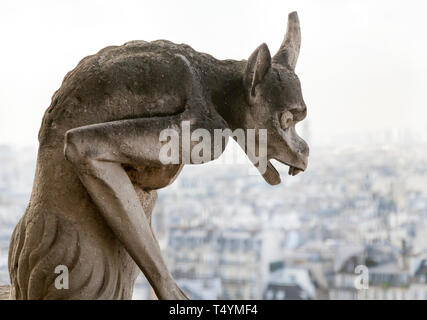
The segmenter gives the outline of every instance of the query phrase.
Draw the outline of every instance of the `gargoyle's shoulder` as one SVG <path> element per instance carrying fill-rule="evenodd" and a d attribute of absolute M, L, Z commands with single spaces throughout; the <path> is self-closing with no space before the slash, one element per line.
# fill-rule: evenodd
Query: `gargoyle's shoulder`
<path fill-rule="evenodd" d="M 171 41 L 162 39 L 149 42 L 143 41 L 131 41 L 124 44 L 121 48 L 126 52 L 140 52 L 151 53 L 154 55 L 171 56 L 171 55 L 175 56 L 178 55 L 185 56 L 189 60 L 198 60 L 202 59 L 216 61 L 216 59 L 209 55 L 205 53 L 199 52 L 192 48 L 190 45 L 182 43 L 175 43 Z"/>
<path fill-rule="evenodd" d="M 207 53 L 199 52 L 194 49 L 189 45 L 182 43 L 178 44 L 167 40 L 157 40 L 149 42 L 141 40 L 133 40 L 118 46 L 109 46 L 100 50 L 96 53 L 83 59 L 79 62 L 78 66 L 102 66 L 104 62 L 109 62 L 126 61 L 131 60 L 137 57 L 147 60 L 154 59 L 157 61 L 162 60 L 173 60 L 178 56 L 182 58 L 183 57 L 194 66 L 211 65 L 223 64 L 225 62 L 217 59 Z"/>
<path fill-rule="evenodd" d="M 112 55 L 112 56 L 127 55 L 138 54 L 140 53 L 157 55 L 166 54 L 187 53 L 191 56 L 199 54 L 199 53 L 187 44 L 177 44 L 167 40 L 157 40 L 149 42 L 141 40 L 132 40 L 134 41 L 129 41 L 119 46 L 110 46 L 102 49 L 95 54 L 95 56 Z"/>
<path fill-rule="evenodd" d="M 160 55 L 164 57 L 178 56 L 185 57 L 187 61 L 193 62 L 197 64 L 217 64 L 222 62 L 212 56 L 212 55 L 198 51 L 189 45 L 184 43 L 175 43 L 168 40 L 161 39 L 149 42 L 141 41 L 131 41 L 126 43 L 121 47 L 127 52 L 142 52 L 151 53 L 154 55 Z"/>
<path fill-rule="evenodd" d="M 96 53 L 86 57 L 80 61 L 76 67 L 65 76 L 63 84 L 68 83 L 72 88 L 76 85 L 80 86 L 91 87 L 91 83 L 96 84 L 101 80 L 116 82 L 120 80 L 126 81 L 137 76 L 141 79 L 141 75 L 145 73 L 156 72 L 160 74 L 166 74 L 172 70 L 182 75 L 184 69 L 191 70 L 202 70 L 204 74 L 210 71 L 214 72 L 217 68 L 227 63 L 226 60 L 221 61 L 208 54 L 197 51 L 187 44 L 177 44 L 167 40 L 157 40 L 149 42 L 141 40 L 130 41 L 118 46 L 109 46 L 100 50 Z"/>

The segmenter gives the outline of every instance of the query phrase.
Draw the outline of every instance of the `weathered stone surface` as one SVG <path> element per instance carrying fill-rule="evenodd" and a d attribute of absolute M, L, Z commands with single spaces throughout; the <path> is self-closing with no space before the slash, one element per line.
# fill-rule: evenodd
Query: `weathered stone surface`
<path fill-rule="evenodd" d="M 266 129 L 268 133 L 267 158 L 277 160 L 290 166 L 289 174 L 294 175 L 307 168 L 308 146 L 295 132 L 295 124 L 304 119 L 306 112 L 299 81 L 294 72 L 300 46 L 300 32 L 297 13 L 290 13 L 286 36 L 278 53 L 272 58 L 266 44 L 260 45 L 246 61 L 218 60 L 209 55 L 197 52 L 187 45 L 162 40 L 150 42 L 133 41 L 120 46 L 111 46 L 83 59 L 76 68 L 67 74 L 44 116 L 39 135 L 39 147 L 36 172 L 31 199 L 25 214 L 16 227 L 10 244 L 9 267 L 13 299 L 130 299 L 134 282 L 140 270 L 144 273 L 160 299 L 186 299 L 165 266 L 151 226 L 151 212 L 156 200 L 156 190 L 170 184 L 187 162 L 165 165 L 159 159 L 160 149 L 165 144 L 158 139 L 163 129 L 172 128 L 182 136 L 181 125 L 183 121 L 190 121 L 192 130 L 203 127 L 211 134 L 217 129 Z M 69 289 L 59 289 L 55 284 L 55 268 L 60 265 L 67 266 L 69 273 Z M 260 173 L 269 184 L 280 184 L 280 175 L 268 161 L 267 171 Z"/>
<path fill-rule="evenodd" d="M 10 287 L 11 286 L 1 285 L 0 286 L 0 300 L 7 300 L 9 299 Z"/>

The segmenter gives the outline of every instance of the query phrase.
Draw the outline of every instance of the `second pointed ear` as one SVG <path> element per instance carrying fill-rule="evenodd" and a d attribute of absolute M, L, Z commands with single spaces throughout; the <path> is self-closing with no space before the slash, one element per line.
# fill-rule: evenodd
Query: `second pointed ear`
<path fill-rule="evenodd" d="M 269 49 L 265 43 L 263 43 L 252 53 L 248 60 L 245 70 L 244 79 L 246 86 L 249 90 L 250 96 L 254 96 L 256 86 L 262 82 L 269 69 L 271 65 L 271 57 Z"/>

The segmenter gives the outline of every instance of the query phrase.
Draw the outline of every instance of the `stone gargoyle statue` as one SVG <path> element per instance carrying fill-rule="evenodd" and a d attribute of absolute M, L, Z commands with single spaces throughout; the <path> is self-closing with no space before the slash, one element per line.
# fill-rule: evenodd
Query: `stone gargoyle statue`
<path fill-rule="evenodd" d="M 272 58 L 266 44 L 262 44 L 252 53 L 247 61 L 218 60 L 207 54 L 197 52 L 187 45 L 162 40 L 150 42 L 132 41 L 120 46 L 111 46 L 81 60 L 76 68 L 66 75 L 60 88 L 53 96 L 51 104 L 45 113 L 39 134 L 39 146 L 34 184 L 29 204 L 25 213 L 13 232 L 9 251 L 10 299 L 130 299 L 137 275 L 142 271 L 159 299 L 187 299 L 167 269 L 151 226 L 151 213 L 156 200 L 156 190 L 170 185 L 180 172 L 184 164 L 193 164 L 183 155 L 196 147 L 196 143 L 191 141 L 189 150 L 179 147 L 181 162 L 165 164 L 160 158 L 161 148 L 167 143 L 159 138 L 163 129 L 173 129 L 183 140 L 181 123 L 188 120 L 192 131 L 200 127 L 212 134 L 219 129 L 265 130 L 267 134 L 266 170 L 259 170 L 265 180 L 272 185 L 280 183 L 280 176 L 269 160 L 274 159 L 290 167 L 289 174 L 294 175 L 306 169 L 309 149 L 306 143 L 296 133 L 295 124 L 305 118 L 306 111 L 299 80 L 294 71 L 299 53 L 301 38 L 297 12 L 289 13 L 286 35 L 278 52 Z M 58 288 L 55 282 L 58 266 L 66 267 L 69 279 L 68 288 Z M 221 150 L 203 162 L 218 158 L 225 146 Z"/>

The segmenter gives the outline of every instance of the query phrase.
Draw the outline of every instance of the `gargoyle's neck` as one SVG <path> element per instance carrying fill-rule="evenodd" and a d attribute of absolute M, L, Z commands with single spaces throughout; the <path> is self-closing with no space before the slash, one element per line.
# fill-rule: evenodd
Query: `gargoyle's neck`
<path fill-rule="evenodd" d="M 211 74 L 210 85 L 210 90 L 212 94 L 212 99 L 217 111 L 224 119 L 232 130 L 237 128 L 241 128 L 244 122 L 245 112 L 249 106 L 248 107 L 243 80 L 243 72 L 247 61 L 236 61 L 228 60 L 226 61 L 222 61 L 215 69 L 214 74 Z"/>

